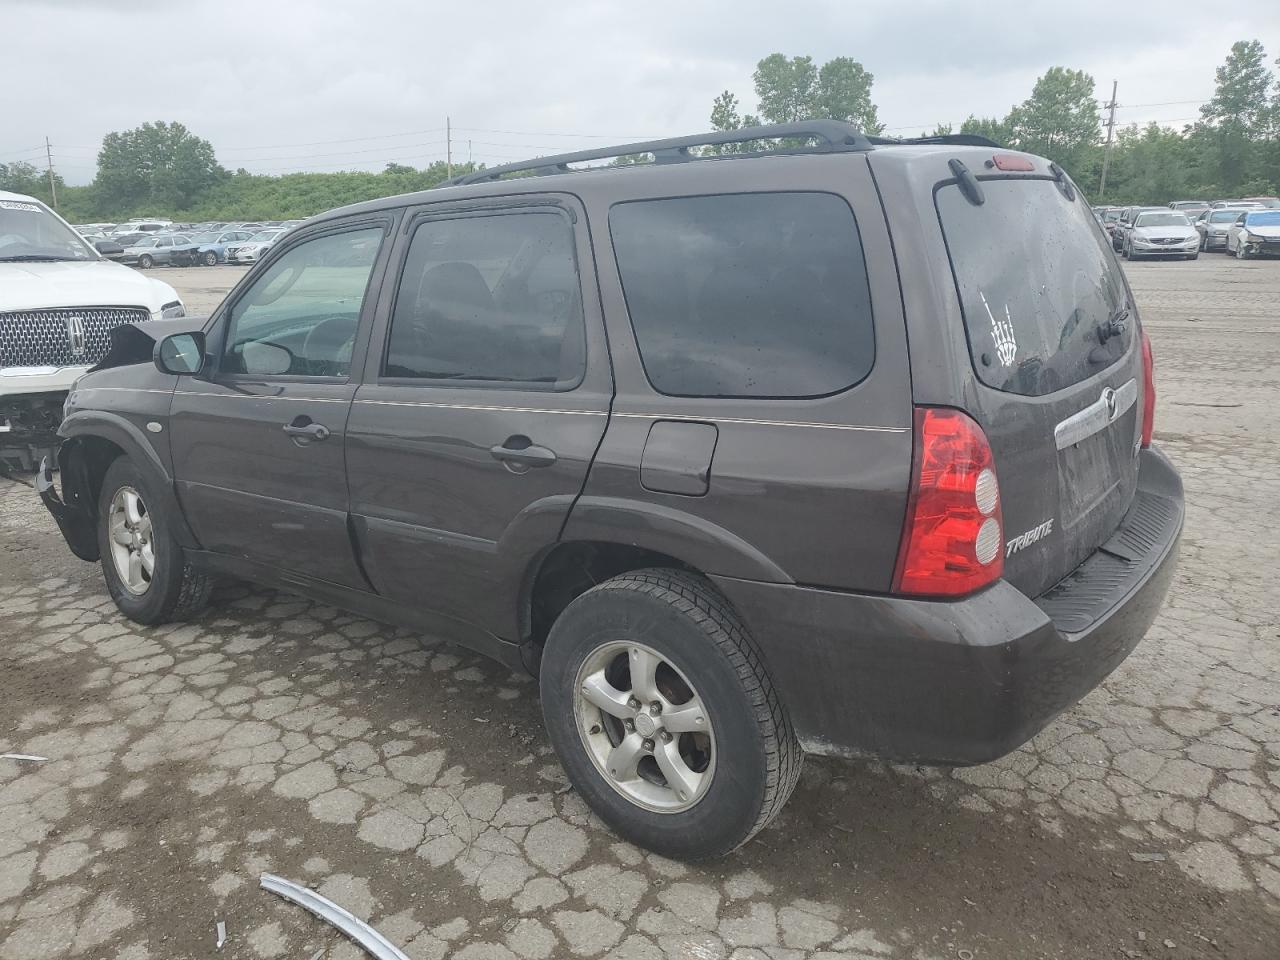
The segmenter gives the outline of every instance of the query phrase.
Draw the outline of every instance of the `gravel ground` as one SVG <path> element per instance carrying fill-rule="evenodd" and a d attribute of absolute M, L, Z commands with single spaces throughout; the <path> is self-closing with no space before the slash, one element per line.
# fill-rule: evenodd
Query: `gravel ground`
<path fill-rule="evenodd" d="M 4 671 L 0 750 L 46 755 L 45 764 L 0 759 L 0 959 L 221 957 L 354 958 L 362 955 L 324 924 L 256 887 L 264 869 L 307 883 L 374 923 L 414 960 L 544 958 L 940 958 L 1277 957 L 1280 953 L 1280 647 L 1277 642 L 1280 433 L 1269 405 L 1278 394 L 1280 262 L 1239 262 L 1214 255 L 1193 262 L 1127 265 L 1157 355 L 1158 438 L 1187 481 L 1188 516 L 1179 573 L 1168 605 L 1135 653 L 1108 681 L 1021 750 L 994 764 L 958 770 L 812 760 L 786 813 L 746 849 L 721 862 L 687 868 L 617 842 L 567 789 L 541 729 L 535 684 L 451 646 L 270 591 L 229 584 L 197 623 L 145 630 L 118 617 L 95 567 L 74 560 L 25 483 L 0 479 L 0 650 Z M 192 312 L 207 312 L 242 269 L 157 270 L 181 290 Z M 216 921 L 225 921 L 230 940 L 215 951 Z"/>

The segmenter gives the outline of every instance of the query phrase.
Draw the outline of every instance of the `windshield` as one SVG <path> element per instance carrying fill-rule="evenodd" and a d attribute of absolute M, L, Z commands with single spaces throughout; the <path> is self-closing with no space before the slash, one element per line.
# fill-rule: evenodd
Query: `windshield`
<path fill-rule="evenodd" d="M 221 235 L 222 234 L 214 233 L 203 233 L 194 237 L 192 242 L 199 244 L 217 243 Z"/>
<path fill-rule="evenodd" d="M 1104 219 L 1108 221 L 1118 221 L 1121 217 L 1123 210 L 1121 209 L 1110 209 L 1104 212 Z"/>
<path fill-rule="evenodd" d="M 1129 301 L 1107 237 L 1092 224 L 1086 207 L 1078 200 L 1068 200 L 1053 180 L 1020 178 L 983 180 L 984 205 L 974 207 L 954 184 L 937 190 L 936 204 L 949 252 L 969 342 L 973 366 L 981 380 L 995 389 L 1026 396 L 1042 396 L 1070 386 L 1101 372 L 1126 354 L 1134 325 L 1125 322 Z"/>
<path fill-rule="evenodd" d="M 1280 210 L 1247 214 L 1246 219 L 1246 226 L 1280 226 Z"/>
<path fill-rule="evenodd" d="M 259 232 L 251 237 L 249 242 L 267 242 L 275 239 L 282 232 L 277 230 Z"/>
<path fill-rule="evenodd" d="M 1237 218 L 1238 213 L 1231 211 L 1217 211 L 1210 214 L 1209 221 L 1212 223 L 1224 223 L 1233 221 Z"/>
<path fill-rule="evenodd" d="M 31 260 L 92 260 L 98 258 L 75 232 L 39 203 L 13 200 L 0 200 L 0 261 Z"/>
<path fill-rule="evenodd" d="M 1134 226 L 1141 227 L 1176 226 L 1190 227 L 1190 222 L 1184 214 L 1173 212 L 1168 213 L 1146 213 L 1139 215 Z"/>

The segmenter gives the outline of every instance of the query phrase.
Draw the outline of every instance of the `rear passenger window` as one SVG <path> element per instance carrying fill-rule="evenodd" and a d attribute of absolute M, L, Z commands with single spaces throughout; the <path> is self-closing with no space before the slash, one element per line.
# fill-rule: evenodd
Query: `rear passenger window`
<path fill-rule="evenodd" d="M 424 221 L 415 231 L 399 286 L 382 376 L 391 378 L 519 383 L 533 389 L 568 390 L 581 381 L 585 363 L 584 325 L 572 228 L 565 214 L 553 209 Z"/>
<path fill-rule="evenodd" d="M 793 398 L 828 395 L 852 386 L 870 373 L 874 359 L 874 336 L 867 275 L 855 218 L 846 201 L 831 194 L 799 192 L 719 195 L 619 203 L 610 210 L 610 230 L 628 309 L 647 377 L 660 393 L 679 396 Z"/>

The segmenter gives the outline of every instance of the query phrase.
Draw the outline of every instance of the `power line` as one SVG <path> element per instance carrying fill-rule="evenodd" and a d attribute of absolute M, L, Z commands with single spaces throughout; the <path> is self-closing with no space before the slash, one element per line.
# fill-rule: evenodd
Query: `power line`
<path fill-rule="evenodd" d="M 455 125 L 452 129 L 459 130 L 507 135 L 540 137 L 538 136 L 592 139 L 634 140 L 639 141 L 659 139 L 659 135 L 612 135 L 550 132 L 542 131 L 520 131 L 462 127 Z"/>
<path fill-rule="evenodd" d="M 248 158 L 237 158 L 234 162 L 238 164 L 244 163 L 265 162 L 295 159 L 316 159 L 332 157 L 349 156 L 371 153 L 375 153 L 391 149 L 397 150 L 410 149 L 439 145 L 445 143 L 442 139 L 415 144 L 402 144 L 370 148 L 359 150 L 341 151 L 332 153 L 291 155 Z"/>
<path fill-rule="evenodd" d="M 419 136 L 424 134 L 439 133 L 438 129 L 428 129 L 396 133 L 373 135 L 361 137 L 321 141 L 288 143 L 284 144 L 220 147 L 221 150 L 234 151 L 266 149 L 278 149 L 307 146 L 328 145 L 412 136 Z"/>

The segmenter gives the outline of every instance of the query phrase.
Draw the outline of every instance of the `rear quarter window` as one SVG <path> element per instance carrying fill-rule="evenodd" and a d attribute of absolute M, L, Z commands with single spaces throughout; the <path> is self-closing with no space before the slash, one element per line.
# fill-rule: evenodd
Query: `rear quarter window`
<path fill-rule="evenodd" d="M 1094 376 L 1125 355 L 1133 334 L 1125 287 L 1105 234 L 1097 228 L 1082 200 L 1068 200 L 1052 179 L 997 178 L 981 180 L 986 202 L 975 207 L 953 183 L 936 190 L 935 201 L 951 263 L 975 371 L 982 382 L 998 390 L 1028 396 L 1047 395 Z"/>
<path fill-rule="evenodd" d="M 865 379 L 874 364 L 874 336 L 868 281 L 856 222 L 847 202 L 832 194 L 795 192 L 717 195 L 623 202 L 610 211 L 610 231 L 627 305 L 646 375 L 656 391 L 677 396 L 795 398 L 830 395 Z"/>

